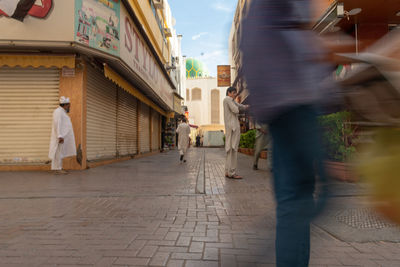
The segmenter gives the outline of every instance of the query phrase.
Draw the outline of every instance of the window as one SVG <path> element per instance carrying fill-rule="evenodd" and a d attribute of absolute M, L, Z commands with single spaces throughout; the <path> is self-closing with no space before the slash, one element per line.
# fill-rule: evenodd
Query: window
<path fill-rule="evenodd" d="M 220 93 L 218 89 L 213 89 L 211 92 L 211 123 L 214 124 L 220 124 Z"/>
<path fill-rule="evenodd" d="M 192 89 L 192 97 L 191 99 L 192 101 L 201 100 L 201 89 L 199 88 L 196 88 Z"/>

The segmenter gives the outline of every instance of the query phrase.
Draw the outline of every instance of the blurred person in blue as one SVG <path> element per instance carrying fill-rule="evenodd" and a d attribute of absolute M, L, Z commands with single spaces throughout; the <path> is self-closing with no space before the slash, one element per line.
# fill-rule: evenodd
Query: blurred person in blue
<path fill-rule="evenodd" d="M 327 58 L 318 43 L 318 39 L 313 32 L 309 30 L 310 0 L 252 0 L 248 7 L 248 12 L 242 23 L 240 47 L 242 54 L 242 71 L 250 93 L 249 100 L 253 114 L 259 123 L 267 123 L 272 137 L 273 153 L 273 173 L 275 197 L 277 203 L 276 212 L 277 219 L 276 234 L 276 262 L 278 267 L 299 267 L 308 266 L 310 254 L 310 221 L 322 208 L 326 199 L 326 185 L 316 191 L 316 177 L 322 181 L 326 180 L 322 164 L 323 156 L 320 140 L 320 131 L 317 121 L 318 105 L 326 99 L 325 93 L 329 87 L 336 87 L 333 83 L 325 81 L 334 70 L 323 59 Z"/>

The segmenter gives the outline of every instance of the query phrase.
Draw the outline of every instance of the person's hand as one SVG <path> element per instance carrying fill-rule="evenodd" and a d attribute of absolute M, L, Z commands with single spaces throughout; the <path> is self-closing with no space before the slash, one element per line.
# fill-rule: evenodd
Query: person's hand
<path fill-rule="evenodd" d="M 245 105 L 245 109 L 249 109 L 250 107 L 250 105 Z"/>
<path fill-rule="evenodd" d="M 64 138 L 59 137 L 61 138 L 59 138 L 59 143 L 62 144 L 64 143 Z"/>

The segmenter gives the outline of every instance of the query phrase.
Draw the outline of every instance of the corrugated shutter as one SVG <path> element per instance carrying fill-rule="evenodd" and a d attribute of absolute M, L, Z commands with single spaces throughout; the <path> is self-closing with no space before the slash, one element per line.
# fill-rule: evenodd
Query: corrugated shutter
<path fill-rule="evenodd" d="M 60 71 L 56 68 L 17 68 L 2 67 L 0 70 L 0 163 L 4 164 L 11 163 L 40 163 L 48 160 L 48 153 L 52 121 L 52 113 L 58 104 Z"/>
<path fill-rule="evenodd" d="M 159 129 L 159 113 L 153 110 L 152 113 L 152 150 L 154 151 L 159 149 L 159 134 L 160 136 Z"/>
<path fill-rule="evenodd" d="M 118 94 L 117 117 L 117 147 L 118 155 L 121 156 L 136 154 L 137 152 L 137 99 L 122 89 L 118 87 Z"/>
<path fill-rule="evenodd" d="M 101 72 L 89 66 L 88 68 L 87 83 L 87 160 L 93 160 L 109 158 L 115 158 L 117 153 L 117 89 L 116 85 L 106 78 L 104 76 Z"/>
<path fill-rule="evenodd" d="M 146 105 L 142 103 L 140 103 L 140 119 L 139 123 L 140 131 L 140 138 L 139 136 L 140 144 L 140 152 L 142 153 L 149 152 L 150 150 L 150 111 L 149 106 Z"/>

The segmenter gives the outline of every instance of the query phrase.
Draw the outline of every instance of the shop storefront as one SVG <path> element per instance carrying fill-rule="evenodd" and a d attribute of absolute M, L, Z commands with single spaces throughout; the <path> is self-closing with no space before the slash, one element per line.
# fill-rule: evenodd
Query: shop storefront
<path fill-rule="evenodd" d="M 61 95 L 70 97 L 72 105 L 70 115 L 74 130 L 78 152 L 83 160 L 80 164 L 74 158 L 64 160 L 64 168 L 69 169 L 82 169 L 100 164 L 160 150 L 161 142 L 162 121 L 173 109 L 173 97 L 174 87 L 171 81 L 137 27 L 128 10 L 121 1 L 77 0 L 73 1 L 53 0 L 53 7 L 46 16 L 41 18 L 29 16 L 22 23 L 7 17 L 0 17 L 0 26 L 3 30 L 0 40 L 0 170 L 49 169 L 48 149 L 51 129 L 52 113 L 58 105 L 58 100 Z M 113 21 L 103 26 L 102 15 Z M 99 20 L 94 23 L 91 17 Z M 10 49 L 16 50 L 10 55 Z"/>

